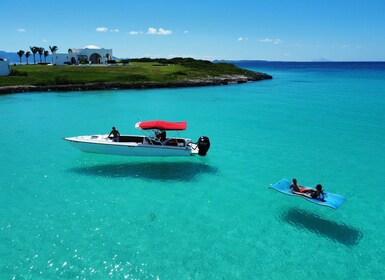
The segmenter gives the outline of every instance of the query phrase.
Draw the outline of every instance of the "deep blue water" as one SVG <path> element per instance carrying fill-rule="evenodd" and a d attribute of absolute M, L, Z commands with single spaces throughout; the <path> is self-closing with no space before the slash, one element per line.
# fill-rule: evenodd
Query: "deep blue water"
<path fill-rule="evenodd" d="M 237 62 L 242 67 L 271 74 L 272 80 L 236 85 L 179 89 L 17 94 L 0 96 L 0 195 L 0 279 L 330 279 L 383 279 L 385 206 L 383 200 L 385 189 L 382 185 L 385 150 L 384 112 L 385 108 L 385 63 L 341 63 Z M 145 159 L 86 154 L 79 152 L 63 141 L 62 137 L 109 132 L 114 125 L 123 133 L 138 133 L 133 126 L 137 121 L 153 119 L 188 122 L 188 130 L 180 135 L 197 139 L 202 135 L 210 136 L 211 148 L 206 158 L 166 159 L 149 158 Z M 291 179 L 295 176 L 301 184 L 312 186 L 320 182 L 327 191 L 343 195 L 348 200 L 337 210 L 318 206 L 302 199 L 283 195 L 267 187 L 284 177 Z"/>

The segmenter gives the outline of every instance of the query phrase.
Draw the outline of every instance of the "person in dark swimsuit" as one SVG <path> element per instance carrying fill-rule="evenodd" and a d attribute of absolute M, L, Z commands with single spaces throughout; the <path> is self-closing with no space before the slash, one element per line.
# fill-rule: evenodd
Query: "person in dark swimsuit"
<path fill-rule="evenodd" d="M 160 132 L 156 134 L 156 138 L 161 142 L 164 142 L 166 139 L 166 132 L 165 130 L 161 130 Z"/>
<path fill-rule="evenodd" d="M 311 192 L 310 191 L 310 196 L 314 199 L 319 199 L 320 201 L 324 201 L 325 192 L 324 194 L 323 189 L 323 188 L 321 184 L 317 184 L 316 187 L 316 189 Z"/>
<path fill-rule="evenodd" d="M 112 140 L 115 142 L 119 142 L 120 133 L 119 132 L 115 127 L 112 127 L 112 130 L 108 136 L 108 138 L 110 138 L 112 134 Z"/>
<path fill-rule="evenodd" d="M 323 188 L 321 184 L 317 184 L 315 189 L 302 188 L 302 191 L 296 192 L 298 191 L 293 190 L 292 193 L 310 198 L 315 199 L 319 199 L 322 203 L 324 200 L 325 193 L 323 192 Z"/>

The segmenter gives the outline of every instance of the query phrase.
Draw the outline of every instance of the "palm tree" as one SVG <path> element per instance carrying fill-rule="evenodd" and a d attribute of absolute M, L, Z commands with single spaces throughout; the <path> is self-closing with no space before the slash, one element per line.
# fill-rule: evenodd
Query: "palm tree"
<path fill-rule="evenodd" d="M 46 64 L 46 59 L 49 54 L 49 51 L 47 50 L 45 50 L 43 54 L 44 54 L 44 60 Z"/>
<path fill-rule="evenodd" d="M 49 48 L 51 51 L 51 53 L 55 53 L 58 49 L 58 47 L 56 46 L 51 46 L 53 47 L 49 46 Z"/>
<path fill-rule="evenodd" d="M 28 50 L 25 54 L 26 60 L 27 66 L 28 64 L 28 59 L 31 54 L 30 50 L 29 52 Z"/>
<path fill-rule="evenodd" d="M 52 58 L 51 56 L 52 60 L 52 65 L 53 63 L 53 59 L 54 53 L 57 53 L 55 52 L 59 49 L 58 48 L 57 46 L 51 46 L 53 47 L 49 46 L 49 48 L 52 54 Z"/>
<path fill-rule="evenodd" d="M 19 57 L 20 61 L 20 65 L 21 64 L 21 60 L 23 55 L 24 55 L 25 51 L 21 50 L 20 49 L 17 53 Z"/>
<path fill-rule="evenodd" d="M 110 59 L 110 55 L 108 53 L 105 55 L 105 59 L 106 65 Z"/>
<path fill-rule="evenodd" d="M 43 54 L 45 49 L 41 47 L 36 48 L 38 49 L 38 51 L 40 58 L 40 62 L 41 64 L 42 60 L 41 58 Z"/>
<path fill-rule="evenodd" d="M 35 46 L 31 47 L 30 48 L 30 49 L 33 54 L 34 60 L 34 64 L 36 64 L 36 59 L 35 58 L 37 51 L 38 53 L 38 48 Z"/>

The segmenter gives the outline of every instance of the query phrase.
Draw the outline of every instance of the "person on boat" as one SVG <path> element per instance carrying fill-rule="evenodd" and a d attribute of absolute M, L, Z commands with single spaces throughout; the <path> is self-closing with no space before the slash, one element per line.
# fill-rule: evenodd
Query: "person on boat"
<path fill-rule="evenodd" d="M 164 130 L 160 131 L 160 132 L 156 134 L 156 138 L 161 142 L 163 143 L 166 139 L 166 132 L 167 131 Z"/>
<path fill-rule="evenodd" d="M 112 140 L 115 142 L 119 142 L 120 133 L 119 132 L 115 127 L 112 127 L 112 130 L 108 136 L 108 138 L 110 138 L 112 134 Z"/>
<path fill-rule="evenodd" d="M 307 193 L 313 191 L 313 190 L 309 188 L 305 188 L 301 186 L 298 184 L 296 179 L 294 179 L 296 178 L 292 179 L 292 183 L 289 188 L 292 189 L 293 194 L 294 193 Z"/>

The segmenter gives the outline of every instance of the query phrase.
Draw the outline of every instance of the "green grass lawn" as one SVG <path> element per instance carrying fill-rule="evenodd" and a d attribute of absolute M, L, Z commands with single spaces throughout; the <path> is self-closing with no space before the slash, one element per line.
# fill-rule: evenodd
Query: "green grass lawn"
<path fill-rule="evenodd" d="M 0 77 L 0 86 L 33 85 L 57 85 L 74 84 L 97 83 L 123 83 L 158 82 L 177 82 L 190 79 L 198 79 L 228 75 L 239 75 L 254 76 L 253 72 L 239 68 L 231 64 L 219 63 L 218 64 L 207 61 L 188 59 L 179 59 L 178 62 L 170 60 L 171 64 L 160 64 L 155 61 L 147 62 L 136 61 L 131 62 L 127 65 L 99 65 L 95 66 L 85 65 L 67 65 L 63 66 L 41 65 L 21 65 L 11 66 L 12 72 L 10 76 Z"/>

